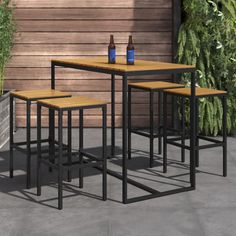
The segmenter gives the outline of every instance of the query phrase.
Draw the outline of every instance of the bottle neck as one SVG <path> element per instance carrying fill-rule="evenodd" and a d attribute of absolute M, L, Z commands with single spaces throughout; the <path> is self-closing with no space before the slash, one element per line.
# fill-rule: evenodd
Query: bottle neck
<path fill-rule="evenodd" d="M 111 34 L 110 39 L 110 43 L 108 47 L 111 49 L 114 49 L 115 47 L 113 34 L 112 36 Z"/>
<path fill-rule="evenodd" d="M 129 40 L 127 48 L 129 50 L 134 50 L 134 44 L 133 46 L 132 35 L 131 37 L 130 35 Z"/>
<path fill-rule="evenodd" d="M 114 38 L 112 34 L 110 37 L 110 44 L 114 44 Z"/>
<path fill-rule="evenodd" d="M 131 45 L 133 44 L 132 37 L 133 36 L 129 36 L 129 39 L 128 44 Z"/>

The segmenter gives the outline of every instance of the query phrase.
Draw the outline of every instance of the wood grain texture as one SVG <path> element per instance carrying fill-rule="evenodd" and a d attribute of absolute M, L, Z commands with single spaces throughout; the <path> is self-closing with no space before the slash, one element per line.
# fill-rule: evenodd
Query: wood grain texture
<path fill-rule="evenodd" d="M 48 106 L 55 109 L 69 109 L 74 108 L 78 109 L 80 108 L 98 106 L 102 106 L 107 104 L 107 102 L 89 97 L 81 96 L 76 96 L 72 97 L 66 98 L 48 99 L 38 100 L 38 103 L 45 106 Z"/>
<path fill-rule="evenodd" d="M 73 56 L 43 56 L 39 55 L 37 56 L 33 56 L 27 55 L 29 56 L 15 56 L 11 58 L 8 64 L 8 67 L 17 68 L 42 68 L 50 68 L 52 59 L 65 58 L 70 58 Z M 161 61 L 168 61 L 170 62 L 172 58 L 171 56 L 165 56 L 157 55 L 153 56 L 147 55 L 149 56 L 136 56 L 136 59 L 143 59 Z M 75 56 L 75 55 L 72 57 L 81 58 L 88 57 L 86 56 Z"/>
<path fill-rule="evenodd" d="M 55 90 L 47 89 L 39 89 L 35 90 L 29 90 L 13 91 L 11 92 L 11 96 L 16 97 L 20 99 L 31 100 L 39 99 L 52 98 L 56 98 L 63 97 L 63 98 L 67 97 L 71 97 L 71 94 L 69 93 L 59 91 Z"/>
<path fill-rule="evenodd" d="M 94 56 L 107 55 L 107 47 L 103 45 L 94 45 L 72 44 L 68 44 L 62 47 L 60 44 L 45 44 L 41 45 L 29 44 L 16 44 L 13 48 L 12 55 L 22 56 L 27 55 L 31 56 L 34 55 L 53 55 L 51 56 L 59 55 L 86 56 L 84 55 L 90 56 L 88 55 Z M 143 45 L 138 44 L 135 48 L 136 55 L 167 55 L 171 56 L 171 52 L 172 48 L 170 44 L 150 44 L 152 45 L 145 44 L 141 44 Z M 116 45 L 117 55 L 125 55 L 126 49 L 126 44 Z"/>
<path fill-rule="evenodd" d="M 61 90 L 73 92 L 85 92 L 89 91 L 94 92 L 109 92 L 111 87 L 111 80 L 109 79 L 102 79 L 102 81 L 98 79 L 73 80 L 65 79 L 58 79 L 56 85 L 58 90 Z M 31 81 L 29 80 L 24 81 L 26 80 L 20 79 L 22 80 L 7 80 L 5 85 L 9 88 L 11 88 L 11 85 L 14 84 L 14 88 L 11 89 L 22 90 L 25 90 L 27 84 L 28 85 L 32 86 L 38 89 L 44 89 L 48 87 L 50 87 L 50 80 L 39 80 L 39 79 Z M 117 92 L 121 92 L 122 90 L 122 82 L 120 79 L 116 81 L 115 86 L 115 91 Z M 148 85 L 142 85 L 147 83 L 143 82 L 140 86 L 136 85 L 136 87 L 148 87 Z M 139 82 L 138 78 L 137 80 L 130 80 L 131 83 Z M 167 84 L 165 88 L 167 88 L 174 87 L 174 85 L 167 86 Z M 165 80 L 160 77 L 158 77 L 162 79 L 160 80 Z M 180 87 L 180 85 L 176 86 L 176 87 Z M 156 80 L 156 78 L 153 79 Z"/>
<path fill-rule="evenodd" d="M 127 9 L 109 9 L 100 8 L 102 9 L 87 8 L 66 9 L 66 7 L 63 11 L 60 9 L 16 9 L 14 12 L 14 18 L 17 20 L 76 20 L 89 20 L 93 19 L 100 20 L 120 20 L 118 19 L 127 20 L 146 20 L 148 17 L 148 20 L 170 20 L 172 17 L 172 9 L 169 8 L 160 10 L 160 9 L 150 8 L 152 9 L 135 9 L 131 8 Z"/>
<path fill-rule="evenodd" d="M 149 110 L 149 106 L 146 105 L 148 104 L 133 104 L 132 109 L 133 110 L 132 115 L 135 116 L 143 116 L 145 112 L 146 113 L 148 114 Z M 17 105 L 16 114 L 19 116 L 26 116 L 26 112 L 25 108 L 26 104 L 24 103 L 17 103 Z M 87 116 L 92 116 L 100 114 L 102 112 L 98 109 L 88 109 L 90 110 L 85 110 L 84 113 Z M 116 107 L 116 114 L 117 116 L 121 116 L 122 114 L 122 104 L 117 104 Z M 35 116 L 37 112 L 37 108 L 36 104 L 33 104 L 32 106 L 31 113 L 34 117 Z M 109 103 L 107 106 L 107 114 L 110 115 L 111 115 L 111 106 Z M 42 115 L 46 116 L 47 114 L 48 116 L 48 109 L 42 109 Z M 77 111 L 73 111 L 73 116 L 78 116 L 79 114 L 79 112 Z M 158 115 L 157 110 L 158 107 L 156 103 L 155 105 L 155 109 L 154 109 L 156 113 L 154 114 Z M 170 110 L 172 109 L 169 109 L 169 115 L 171 115 Z"/>
<path fill-rule="evenodd" d="M 75 91 L 77 92 L 71 91 L 65 91 L 68 92 L 74 96 L 81 96 L 79 95 L 83 94 L 83 96 L 88 96 L 96 99 L 103 100 L 109 102 L 111 102 L 111 96 L 110 92 L 96 91 L 80 91 L 82 92 Z M 133 101 L 131 102 L 138 104 L 149 104 L 149 97 L 147 92 L 137 92 L 137 91 L 133 93 Z M 116 92 L 116 104 L 121 104 L 122 102 L 122 93 L 120 92 Z"/>
<path fill-rule="evenodd" d="M 102 20 L 104 21 L 90 20 L 83 21 L 77 20 L 71 20 L 67 21 L 63 20 L 47 20 L 49 21 L 39 20 L 36 21 L 32 20 L 19 20 L 17 24 L 18 32 L 95 32 L 93 31 L 102 32 L 170 32 L 172 27 L 170 20 L 154 20 L 150 21 L 146 20 L 140 21 L 118 20 L 110 21 L 112 20 Z"/>
<path fill-rule="evenodd" d="M 7 81 L 12 80 L 50 80 L 50 68 L 18 68 L 16 69 L 6 68 L 6 75 L 8 79 Z M 85 71 L 81 71 L 67 68 L 58 68 L 56 69 L 57 79 L 60 80 L 93 80 L 91 79 L 100 81 L 101 79 L 110 80 L 110 76 L 105 74 L 97 73 L 93 73 Z M 166 80 L 171 79 L 171 75 L 150 75 L 148 76 L 143 77 L 135 76 L 131 76 L 130 75 L 129 80 L 133 80 L 137 81 L 141 80 Z M 121 78 L 122 77 L 118 76 L 117 75 L 116 80 L 120 80 Z M 24 81 L 24 83 L 28 83 L 30 82 Z"/>
<path fill-rule="evenodd" d="M 205 88 L 201 88 L 197 87 L 195 93 L 196 91 L 196 96 L 211 96 L 218 95 L 227 94 L 227 92 L 222 90 L 211 89 Z M 191 95 L 191 88 L 179 88 L 175 89 L 170 89 L 164 90 L 168 93 L 171 94 L 180 95 L 188 97 L 192 96 Z"/>
<path fill-rule="evenodd" d="M 123 72 L 127 72 L 152 71 L 160 71 L 171 70 L 188 69 L 192 69 L 195 67 L 191 65 L 178 64 L 174 63 L 159 62 L 157 61 L 135 60 L 135 61 L 134 65 L 127 65 L 126 63 L 126 59 L 122 57 L 120 57 L 116 58 L 116 63 L 114 64 L 109 64 L 106 57 L 99 57 L 101 58 L 92 57 L 90 58 L 86 58 L 80 59 L 75 58 L 71 59 L 55 59 L 51 62 L 59 63 L 63 63 L 69 65 L 76 65 L 83 66 L 87 68 L 92 68 L 109 70 L 113 72 L 119 71 Z"/>
<path fill-rule="evenodd" d="M 50 67 L 51 59 L 59 58 L 85 58 L 93 56 L 99 57 L 107 55 L 107 48 L 110 34 L 114 34 L 117 48 L 117 54 L 124 57 L 128 36 L 132 33 L 136 50 L 136 58 L 139 59 L 171 62 L 172 58 L 172 0 L 54 0 L 50 1 L 46 0 L 11 0 L 14 5 L 14 17 L 17 23 L 17 31 L 15 35 L 15 43 L 11 58 L 6 69 L 6 77 L 5 88 L 16 89 L 45 89 L 50 88 Z M 94 98 L 104 100 L 110 102 L 111 96 L 110 87 L 111 89 L 110 77 L 106 75 L 68 69 L 57 68 L 56 73 L 57 80 L 56 84 L 58 89 L 70 92 L 74 95 L 91 96 Z M 148 122 L 148 110 L 143 108 L 148 106 L 149 101 L 147 94 L 135 92 L 133 111 L 134 113 L 133 122 L 138 125 L 142 125 Z M 116 125 L 120 126 L 122 118 L 121 100 L 121 79 L 117 75 L 116 88 L 116 101 L 117 105 L 116 112 Z M 98 110 L 87 112 L 85 122 L 87 126 L 98 126 L 101 122 L 101 115 Z M 25 105 L 17 100 L 17 126 L 25 126 Z M 162 76 L 132 77 L 132 82 L 141 81 L 163 80 L 168 81 L 172 78 L 166 75 Z M 44 125 L 47 125 L 47 113 L 43 118 Z M 32 122 L 35 122 L 36 118 L 33 107 Z M 110 105 L 108 105 L 108 110 L 110 113 Z"/>
<path fill-rule="evenodd" d="M 24 44 L 83 44 L 88 45 L 93 44 L 97 45 L 98 44 L 104 44 L 106 47 L 110 36 L 110 32 L 102 32 L 104 33 L 96 32 L 62 32 L 64 33 L 58 32 L 18 32 L 15 37 L 15 43 Z M 171 32 L 136 32 L 132 33 L 134 40 L 134 44 L 171 44 Z M 127 40 L 130 34 L 129 32 L 117 32 L 115 35 L 115 41 L 116 45 L 119 44 L 127 44 Z"/>
<path fill-rule="evenodd" d="M 19 8 L 72 8 L 76 7 L 81 8 L 127 8 L 127 7 L 135 9 L 136 8 L 171 8 L 172 4 L 172 1 L 166 0 L 121 0 L 117 1 L 111 0 L 56 0 L 52 1 L 44 0 L 12 0 L 11 2 L 15 7 Z"/>
<path fill-rule="evenodd" d="M 183 87 L 185 86 L 180 84 L 167 82 L 160 81 L 156 81 L 154 82 L 135 82 L 137 83 L 133 82 L 128 84 L 129 86 L 133 88 L 144 89 L 148 89 L 152 90 L 159 89 L 165 89 L 178 88 Z"/>

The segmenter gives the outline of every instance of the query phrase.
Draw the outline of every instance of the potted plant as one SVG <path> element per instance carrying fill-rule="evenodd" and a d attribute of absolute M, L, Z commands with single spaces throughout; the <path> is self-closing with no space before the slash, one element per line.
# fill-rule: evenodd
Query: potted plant
<path fill-rule="evenodd" d="M 12 10 L 9 6 L 9 4 L 10 0 L 4 0 L 0 1 L 0 148 L 8 141 L 9 135 L 9 96 L 10 92 L 6 90 L 4 90 L 4 74 L 6 65 L 11 55 L 11 50 L 13 43 L 13 39 L 15 28 L 15 26 L 12 14 Z"/>

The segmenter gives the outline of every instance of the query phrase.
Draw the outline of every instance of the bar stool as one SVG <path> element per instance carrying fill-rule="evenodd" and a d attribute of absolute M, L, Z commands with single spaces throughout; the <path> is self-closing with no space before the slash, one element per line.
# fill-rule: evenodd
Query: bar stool
<path fill-rule="evenodd" d="M 195 111 L 196 132 L 197 136 L 196 137 L 194 151 L 195 149 L 196 163 L 196 167 L 200 166 L 199 165 L 199 150 L 217 147 L 223 147 L 223 177 L 227 176 L 227 133 L 226 129 L 227 125 L 227 92 L 219 90 L 204 88 L 196 88 L 196 101 L 195 105 L 196 113 Z M 222 125 L 222 135 L 223 139 L 219 140 L 201 135 L 199 135 L 199 99 L 206 97 L 218 97 L 221 99 L 223 108 Z M 185 159 L 185 149 L 190 150 L 190 146 L 185 145 L 185 140 L 188 139 L 188 135 L 186 135 L 185 118 L 185 107 L 186 99 L 190 99 L 191 95 L 191 88 L 180 88 L 176 89 L 170 89 L 164 90 L 164 103 L 165 105 L 167 100 L 167 95 L 174 96 L 181 99 L 182 126 L 180 134 L 181 137 L 167 138 L 167 132 L 169 129 L 167 126 L 167 110 L 164 104 L 164 113 L 163 134 L 163 143 L 164 141 L 163 150 L 163 163 L 164 161 L 163 171 L 167 173 L 167 143 L 181 148 L 182 161 L 186 160 Z M 204 140 L 210 142 L 210 144 L 199 145 L 199 140 Z M 181 141 L 181 143 L 178 142 Z"/>
<path fill-rule="evenodd" d="M 107 122 L 106 118 L 107 114 L 107 103 L 102 101 L 91 98 L 78 96 L 80 97 L 63 98 L 40 100 L 38 100 L 37 105 L 37 147 L 38 151 L 37 166 L 37 195 L 40 196 L 41 194 L 41 163 L 45 164 L 54 168 L 58 171 L 58 210 L 63 208 L 63 196 L 62 190 L 63 174 L 63 170 L 67 169 L 70 173 L 72 166 L 76 165 L 79 169 L 79 187 L 82 188 L 83 186 L 83 169 L 87 167 L 94 167 L 102 171 L 103 180 L 102 187 L 103 191 L 102 198 L 105 201 L 107 198 L 107 166 L 106 162 L 107 156 Z M 49 159 L 42 157 L 41 148 L 42 139 L 41 138 L 41 108 L 43 107 L 48 108 L 58 112 L 58 137 L 59 153 L 56 159 L 58 163 L 52 163 Z M 102 112 L 102 155 L 103 156 L 99 157 L 93 154 L 89 153 L 84 150 L 83 133 L 83 111 L 89 109 L 101 108 Z M 67 162 L 63 162 L 63 142 L 62 144 L 63 136 L 63 111 L 71 112 L 75 110 L 79 110 L 79 161 L 72 161 L 71 157 L 72 153 L 68 152 L 69 157 Z"/>
<path fill-rule="evenodd" d="M 161 133 L 162 126 L 161 121 L 162 123 L 162 92 L 164 89 L 173 88 L 180 88 L 185 86 L 180 84 L 175 83 L 159 81 L 154 81 L 156 82 L 145 82 L 129 83 L 128 86 L 128 158 L 131 159 L 131 134 L 133 133 L 149 138 L 150 144 L 150 161 L 149 165 L 152 169 L 154 160 L 153 161 L 154 150 L 153 152 L 154 146 L 154 139 L 158 137 L 158 146 L 159 154 L 161 154 L 162 150 L 161 151 L 162 143 L 162 131 Z M 150 119 L 150 125 L 149 132 L 146 132 L 136 128 L 132 128 L 131 123 L 131 106 L 132 102 L 131 99 L 131 95 L 132 89 L 136 89 L 149 92 L 150 100 L 150 109 L 149 113 Z M 154 131 L 154 93 L 158 92 L 158 116 L 157 129 L 158 130 Z"/>
<path fill-rule="evenodd" d="M 28 190 L 31 186 L 31 144 L 35 144 L 38 142 L 36 141 L 31 140 L 31 108 L 32 102 L 34 102 L 38 100 L 39 99 L 56 98 L 63 97 L 70 97 L 71 95 L 70 93 L 53 90 L 51 89 L 46 89 L 48 90 L 32 90 L 16 91 L 12 91 L 10 94 L 10 165 L 9 170 L 10 178 L 13 178 L 13 170 L 14 172 L 13 163 L 13 150 L 16 149 L 20 151 L 24 151 L 25 153 L 24 149 L 20 148 L 20 146 L 26 145 L 27 166 L 26 170 L 27 174 L 26 187 Z M 22 100 L 26 102 L 26 141 L 14 143 L 13 133 L 13 107 L 14 99 L 18 99 Z M 52 135 L 49 135 L 49 139 L 44 140 L 44 142 L 49 142 L 49 146 L 53 147 L 52 146 Z M 54 123 L 52 119 L 49 119 L 49 125 L 54 127 Z"/>

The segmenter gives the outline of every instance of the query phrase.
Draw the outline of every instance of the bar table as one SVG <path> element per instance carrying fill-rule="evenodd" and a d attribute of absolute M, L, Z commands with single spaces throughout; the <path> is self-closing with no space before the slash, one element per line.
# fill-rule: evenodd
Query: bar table
<path fill-rule="evenodd" d="M 72 68 L 75 69 L 107 74 L 111 75 L 111 117 L 112 115 L 111 124 L 111 139 L 112 155 L 114 155 L 115 141 L 115 76 L 122 76 L 122 175 L 112 170 L 107 170 L 107 173 L 122 180 L 122 202 L 125 204 L 144 200 L 163 196 L 193 190 L 195 189 L 195 144 L 196 138 L 195 115 L 195 70 L 196 72 L 195 66 L 153 61 L 136 60 L 134 65 L 126 65 L 126 61 L 125 58 L 118 58 L 116 64 L 108 64 L 108 61 L 106 57 L 92 57 L 94 58 L 66 59 L 55 59 L 51 61 L 51 88 L 55 89 L 56 86 L 55 81 L 55 72 L 56 67 Z M 161 192 L 129 178 L 127 176 L 127 139 L 128 132 L 127 127 L 128 99 L 128 76 L 135 76 L 156 75 L 165 74 L 178 74 L 181 73 L 191 73 L 191 87 L 190 110 L 191 108 L 190 117 L 190 187 L 182 187 L 175 189 Z M 128 183 L 148 192 L 148 194 L 138 197 L 128 198 L 128 191 L 127 193 Z M 54 131 L 51 131 L 50 136 L 54 140 Z M 54 115 L 52 111 L 50 111 L 49 116 L 53 116 Z"/>

